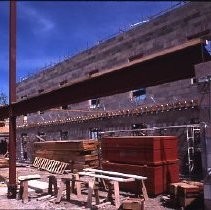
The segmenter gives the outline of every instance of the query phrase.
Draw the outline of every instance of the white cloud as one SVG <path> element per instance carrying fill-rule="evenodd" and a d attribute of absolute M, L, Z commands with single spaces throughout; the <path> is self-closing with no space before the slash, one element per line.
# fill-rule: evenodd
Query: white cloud
<path fill-rule="evenodd" d="M 33 33 L 36 34 L 44 33 L 48 32 L 53 29 L 54 29 L 55 25 L 55 23 L 45 16 L 38 11 L 34 8 L 28 5 L 23 3 L 20 8 L 20 18 L 28 20 L 32 22 L 33 22 L 32 29 Z"/>

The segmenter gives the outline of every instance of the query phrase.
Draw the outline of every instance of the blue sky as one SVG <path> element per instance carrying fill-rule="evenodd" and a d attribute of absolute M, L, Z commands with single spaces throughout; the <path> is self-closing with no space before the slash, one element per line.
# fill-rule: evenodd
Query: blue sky
<path fill-rule="evenodd" d="M 121 29 L 125 29 L 138 22 L 149 19 L 148 17 L 167 9 L 179 2 L 137 1 L 98 1 L 57 1 L 21 1 L 17 3 L 17 82 L 21 78 L 36 72 L 44 66 L 57 62 L 66 56 L 70 56 L 97 44 L 98 41 L 103 40 L 114 34 L 118 33 Z M 9 17 L 9 2 L 1 0 L 0 5 L 0 92 L 8 93 L 8 59 L 9 45 L 8 41 Z"/>

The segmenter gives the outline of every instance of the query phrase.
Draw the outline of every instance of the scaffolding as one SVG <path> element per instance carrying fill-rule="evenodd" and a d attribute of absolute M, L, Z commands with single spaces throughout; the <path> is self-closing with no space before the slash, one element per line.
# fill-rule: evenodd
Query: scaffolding
<path fill-rule="evenodd" d="M 196 134 L 200 133 L 200 127 L 196 126 L 192 126 L 194 127 L 189 127 L 186 129 L 186 133 L 187 145 L 188 163 L 189 174 L 191 174 L 192 173 L 194 168 L 194 164 L 195 150 L 198 149 L 198 145 L 196 143 Z"/>

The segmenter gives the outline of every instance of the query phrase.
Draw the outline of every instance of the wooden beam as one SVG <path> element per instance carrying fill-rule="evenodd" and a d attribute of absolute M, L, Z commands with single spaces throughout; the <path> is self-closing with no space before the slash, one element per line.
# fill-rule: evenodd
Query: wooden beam
<path fill-rule="evenodd" d="M 140 180 L 146 180 L 147 178 L 148 177 L 141 176 L 130 174 L 121 173 L 117 172 L 109 171 L 102 170 L 89 168 L 85 168 L 84 171 L 97 173 L 101 173 L 107 175 L 105 174 L 111 175 L 124 177 L 128 178 L 132 178 Z"/>
<path fill-rule="evenodd" d="M 133 178 L 122 178 L 109 176 L 103 175 L 94 174 L 91 172 L 78 172 L 80 176 L 81 175 L 88 176 L 98 178 L 100 178 L 112 181 L 125 182 L 131 182 L 136 180 Z"/>

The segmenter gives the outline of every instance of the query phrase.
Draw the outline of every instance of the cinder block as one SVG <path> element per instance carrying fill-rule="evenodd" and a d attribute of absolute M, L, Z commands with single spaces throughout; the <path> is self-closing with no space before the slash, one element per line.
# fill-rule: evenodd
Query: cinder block
<path fill-rule="evenodd" d="M 196 78 L 205 77 L 209 75 L 211 75 L 211 61 L 207 61 L 209 62 L 204 62 L 196 65 L 194 66 L 195 68 L 195 72 Z"/>
<path fill-rule="evenodd" d="M 204 199 L 211 200 L 211 183 L 207 184 L 209 183 L 205 183 L 204 186 Z"/>

